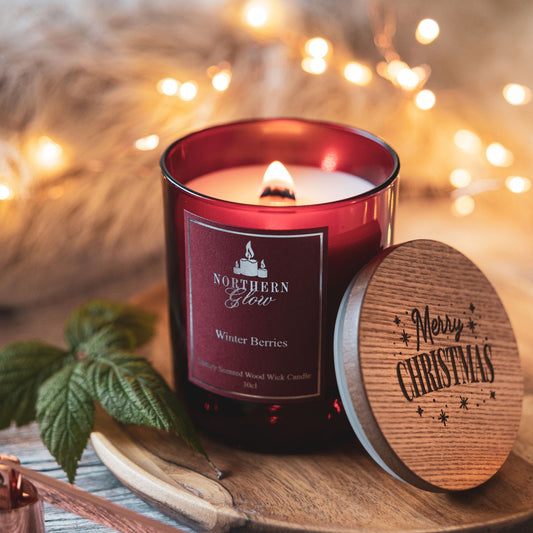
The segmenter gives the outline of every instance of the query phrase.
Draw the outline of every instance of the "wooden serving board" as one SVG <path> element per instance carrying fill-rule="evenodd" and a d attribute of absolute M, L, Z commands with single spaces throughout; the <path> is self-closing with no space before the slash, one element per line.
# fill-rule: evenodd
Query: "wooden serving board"
<path fill-rule="evenodd" d="M 202 440 L 211 459 L 225 475 L 219 480 L 204 459 L 188 449 L 179 438 L 145 428 L 120 426 L 105 416 L 100 416 L 91 438 L 94 449 L 106 466 L 127 486 L 146 500 L 181 518 L 192 520 L 200 530 L 226 531 L 242 526 L 255 531 L 285 531 L 372 532 L 403 531 L 407 532 L 452 531 L 508 531 L 515 526 L 521 531 L 533 530 L 533 391 L 530 387 L 533 350 L 526 333 L 526 354 L 522 353 L 523 363 L 528 376 L 519 436 L 511 454 L 500 471 L 490 480 L 478 488 L 458 493 L 428 493 L 397 480 L 381 469 L 363 450 L 356 440 L 329 448 L 318 453 L 295 455 L 275 455 L 254 453 L 235 449 L 207 439 Z M 158 313 L 160 319 L 155 340 L 151 344 L 147 356 L 166 378 L 172 375 L 166 305 L 165 286 L 159 286 L 137 298 L 135 303 Z M 518 322 L 526 328 L 529 321 L 525 318 Z"/>

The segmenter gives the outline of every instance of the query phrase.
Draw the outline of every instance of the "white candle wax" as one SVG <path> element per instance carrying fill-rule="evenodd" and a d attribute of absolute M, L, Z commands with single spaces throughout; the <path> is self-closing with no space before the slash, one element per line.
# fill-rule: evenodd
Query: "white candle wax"
<path fill-rule="evenodd" d="M 293 180 L 296 199 L 296 205 L 308 205 L 332 202 L 355 196 L 370 190 L 375 187 L 372 183 L 360 177 L 339 171 L 327 172 L 315 167 L 294 165 L 285 165 Z M 209 173 L 193 179 L 186 183 L 186 187 L 204 195 L 223 200 L 240 203 L 258 205 L 266 203 L 260 200 L 260 196 L 264 187 L 263 178 L 267 165 L 251 165 L 230 168 Z"/>

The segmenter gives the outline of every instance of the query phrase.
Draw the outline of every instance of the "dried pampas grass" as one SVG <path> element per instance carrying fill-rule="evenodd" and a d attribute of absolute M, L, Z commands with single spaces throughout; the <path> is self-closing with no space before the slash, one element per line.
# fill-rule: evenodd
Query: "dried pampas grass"
<path fill-rule="evenodd" d="M 288 19 L 282 29 L 284 38 L 258 39 L 244 28 L 234 15 L 243 2 L 146 0 L 111 2 L 100 1 L 14 0 L 0 6 L 0 170 L 17 195 L 15 199 L 0 203 L 0 307 L 30 305 L 95 285 L 105 279 L 128 276 L 149 263 L 161 278 L 164 250 L 158 160 L 163 147 L 184 133 L 215 123 L 261 116 L 296 116 L 342 122 L 373 131 L 397 148 L 403 162 L 404 191 L 444 190 L 451 161 L 447 147 L 455 130 L 468 124 L 522 147 L 531 144 L 531 128 L 526 115 L 514 115 L 512 125 L 499 120 L 508 110 L 494 94 L 499 84 L 515 75 L 516 81 L 528 82 L 523 68 L 531 51 L 531 43 L 513 47 L 516 61 L 502 51 L 511 37 L 517 41 L 516 26 L 526 24 L 519 15 L 506 17 L 503 29 L 500 2 L 485 2 L 482 16 L 460 2 L 431 4 L 449 32 L 433 49 L 432 78 L 443 94 L 431 120 L 413 106 L 406 95 L 381 78 L 368 90 L 349 85 L 336 67 L 318 78 L 301 71 L 298 43 L 315 34 L 329 37 L 339 58 L 354 58 L 374 64 L 381 59 L 373 43 L 367 1 L 284 1 Z M 429 4 L 419 0 L 389 5 L 398 12 L 398 50 L 413 65 L 429 61 L 431 54 L 412 39 L 412 31 Z M 63 146 L 64 167 L 59 173 L 39 170 L 31 159 L 32 141 L 45 134 Z M 192 103 L 159 96 L 155 90 L 156 81 L 167 76 L 200 81 L 200 94 Z M 233 81 L 227 93 L 216 93 L 209 85 L 205 69 L 226 60 L 231 64 Z M 132 147 L 136 138 L 157 132 L 161 143 L 155 151 L 141 152 Z M 470 49 L 453 40 L 452 32 L 468 41 Z M 483 34 L 485 42 L 473 43 L 471 33 Z M 469 52 L 487 60 L 481 63 L 464 55 Z M 485 84 L 477 81 L 485 74 Z"/>

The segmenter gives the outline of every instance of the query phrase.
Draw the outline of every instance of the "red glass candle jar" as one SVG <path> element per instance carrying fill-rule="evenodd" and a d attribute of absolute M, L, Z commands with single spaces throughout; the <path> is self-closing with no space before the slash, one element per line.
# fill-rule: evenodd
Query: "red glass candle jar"
<path fill-rule="evenodd" d="M 389 146 L 366 132 L 333 124 L 293 119 L 262 119 L 223 125 L 196 132 L 173 143 L 162 156 L 170 319 L 177 385 L 198 428 L 225 441 L 260 450 L 294 450 L 331 440 L 349 430 L 334 378 L 333 339 L 336 316 L 344 291 L 359 268 L 392 242 L 394 213 L 397 193 L 398 157 Z M 194 189 L 200 177 L 219 171 L 240 173 L 236 183 L 254 180 L 254 187 L 261 190 L 256 175 L 246 173 L 249 165 L 267 166 L 276 160 L 290 166 L 320 169 L 319 188 L 326 196 L 333 189 L 344 189 L 333 180 L 337 171 L 370 181 L 370 190 L 354 196 L 352 188 L 335 201 L 300 205 L 296 188 L 296 203 L 243 203 L 234 182 L 228 181 L 229 195 L 222 199 Z"/>

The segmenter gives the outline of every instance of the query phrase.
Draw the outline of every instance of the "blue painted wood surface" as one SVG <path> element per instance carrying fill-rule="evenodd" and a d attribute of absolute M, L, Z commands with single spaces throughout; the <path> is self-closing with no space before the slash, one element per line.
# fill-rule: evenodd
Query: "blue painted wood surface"
<path fill-rule="evenodd" d="M 121 484 L 119 480 L 105 467 L 89 444 L 83 455 L 78 468 L 75 484 L 80 488 L 120 505 L 167 524 L 189 532 L 195 531 L 180 523 L 149 505 Z M 19 428 L 14 426 L 0 432 L 0 452 L 14 455 L 20 459 L 22 465 L 52 477 L 67 481 L 67 477 L 55 460 L 41 442 L 37 425 L 33 424 Z M 65 511 L 57 507 L 44 503 L 44 510 L 45 525 L 47 533 L 71 533 L 75 531 L 91 533 L 105 533 L 113 531 L 96 523 Z M 1 522 L 0 532 L 3 532 Z"/>

